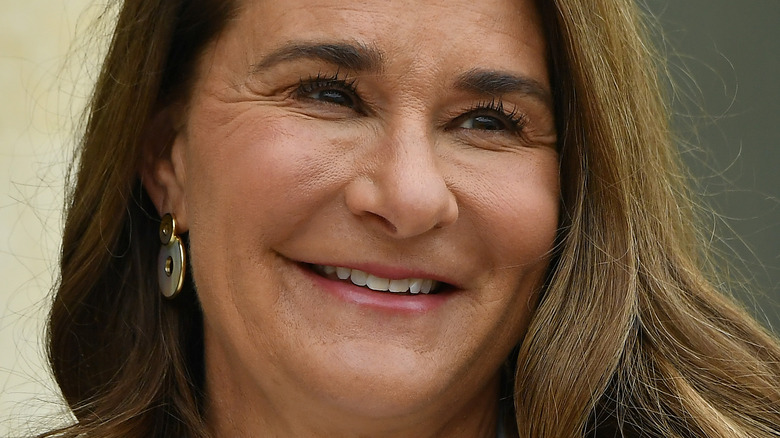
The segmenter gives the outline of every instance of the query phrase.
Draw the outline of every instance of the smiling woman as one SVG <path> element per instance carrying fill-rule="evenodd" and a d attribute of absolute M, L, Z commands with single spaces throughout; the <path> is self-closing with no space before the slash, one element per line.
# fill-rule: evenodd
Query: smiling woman
<path fill-rule="evenodd" d="M 192 271 L 205 322 L 206 419 L 214 432 L 223 437 L 262 431 L 270 436 L 427 436 L 486 436 L 495 427 L 501 366 L 525 330 L 552 253 L 558 221 L 558 161 L 544 34 L 531 4 L 494 1 L 468 12 L 468 5 L 402 4 L 377 0 L 346 11 L 331 4 L 258 2 L 247 4 L 204 54 L 184 110 L 170 109 L 168 117 L 179 121 L 169 153 L 144 168 L 144 185 L 159 214 L 173 212 L 188 237 Z M 453 27 L 462 31 L 447 44 L 430 42 L 430 35 Z M 274 24 L 277 31 L 258 33 Z M 497 31 L 484 32 L 490 22 Z"/>
<path fill-rule="evenodd" d="M 390 1 L 383 0 L 199 1 L 148 0 L 123 3 L 112 45 L 95 91 L 67 216 L 59 286 L 50 321 L 50 358 L 55 375 L 78 422 L 43 436 L 491 437 L 626 436 L 774 436 L 780 423 L 780 353 L 776 341 L 714 289 L 701 271 L 690 205 L 671 146 L 663 106 L 634 5 L 630 1 L 604 0 L 583 5 L 578 0 Z"/>

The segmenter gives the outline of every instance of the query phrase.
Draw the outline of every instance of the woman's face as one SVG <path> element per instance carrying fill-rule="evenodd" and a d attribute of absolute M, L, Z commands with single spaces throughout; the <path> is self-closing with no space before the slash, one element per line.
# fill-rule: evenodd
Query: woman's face
<path fill-rule="evenodd" d="M 525 333 L 547 265 L 558 223 L 559 173 L 545 43 L 538 14 L 530 0 L 291 0 L 246 2 L 237 17 L 203 55 L 189 104 L 173 147 L 171 167 L 161 166 L 165 188 L 161 209 L 170 208 L 189 232 L 192 272 L 204 313 L 207 384 L 211 410 L 240 417 L 275 415 L 265 426 L 289 416 L 332 423 L 391 424 L 464 416 L 476 406 L 495 406 L 500 365 Z"/>

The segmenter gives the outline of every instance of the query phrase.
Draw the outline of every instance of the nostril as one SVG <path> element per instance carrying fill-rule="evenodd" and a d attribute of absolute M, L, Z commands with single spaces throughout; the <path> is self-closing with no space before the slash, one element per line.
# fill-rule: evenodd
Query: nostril
<path fill-rule="evenodd" d="M 399 231 L 398 227 L 389 219 L 380 214 L 374 213 L 375 212 L 366 211 L 361 214 L 364 220 L 375 223 L 377 227 L 381 228 L 383 231 L 389 235 L 397 235 Z"/>
<path fill-rule="evenodd" d="M 391 235 L 394 235 L 398 233 L 398 229 L 388 218 L 382 217 L 384 216 L 374 214 L 374 215 L 377 219 L 388 231 Z"/>

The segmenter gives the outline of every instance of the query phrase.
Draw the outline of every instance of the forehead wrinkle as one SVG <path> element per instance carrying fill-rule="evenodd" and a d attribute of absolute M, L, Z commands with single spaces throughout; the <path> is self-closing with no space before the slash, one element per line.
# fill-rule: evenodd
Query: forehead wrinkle
<path fill-rule="evenodd" d="M 378 48 L 359 42 L 323 41 L 290 41 L 277 48 L 251 67 L 252 73 L 256 73 L 282 63 L 305 59 L 313 59 L 323 61 L 352 71 L 380 73 L 383 69 L 384 54 Z"/>

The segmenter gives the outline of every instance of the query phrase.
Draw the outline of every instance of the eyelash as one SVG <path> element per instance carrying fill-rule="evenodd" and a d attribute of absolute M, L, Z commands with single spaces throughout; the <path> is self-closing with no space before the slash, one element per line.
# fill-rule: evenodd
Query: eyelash
<path fill-rule="evenodd" d="M 513 133 L 522 132 L 527 122 L 526 116 L 518 111 L 517 106 L 510 111 L 504 108 L 503 100 L 499 98 L 497 99 L 494 98 L 489 101 L 483 101 L 474 106 L 464 114 L 455 119 L 456 121 L 468 117 L 475 117 L 479 115 L 486 115 L 492 117 L 498 116 L 500 120 L 507 124 L 508 129 Z"/>
<path fill-rule="evenodd" d="M 359 112 L 363 112 L 360 107 L 362 103 L 358 95 L 356 87 L 357 80 L 340 74 L 337 70 L 334 75 L 324 75 L 320 72 L 315 76 L 310 76 L 309 78 L 300 80 L 295 93 L 299 98 L 308 98 L 310 94 L 320 91 L 331 90 L 339 90 L 345 92 L 353 101 L 354 109 Z"/>
<path fill-rule="evenodd" d="M 366 112 L 362 107 L 362 102 L 357 92 L 357 79 L 351 79 L 337 71 L 331 75 L 325 75 L 319 73 L 306 79 L 300 79 L 298 86 L 294 93 L 300 98 L 312 98 L 308 96 L 316 92 L 330 90 L 339 90 L 346 93 L 351 100 L 351 108 L 362 114 Z M 523 131 L 527 122 L 526 116 L 518 111 L 516 107 L 509 111 L 505 109 L 502 99 L 494 99 L 483 101 L 475 105 L 454 120 L 452 124 L 457 125 L 458 121 L 481 115 L 495 117 L 505 124 L 507 129 L 512 133 L 519 133 Z M 328 103 L 338 105 L 332 101 Z"/>

